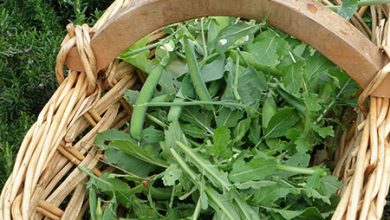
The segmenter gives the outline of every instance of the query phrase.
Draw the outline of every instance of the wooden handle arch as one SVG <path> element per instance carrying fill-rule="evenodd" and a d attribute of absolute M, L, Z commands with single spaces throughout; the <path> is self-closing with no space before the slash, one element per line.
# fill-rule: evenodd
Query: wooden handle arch
<path fill-rule="evenodd" d="M 100 28 L 96 32 L 91 41 L 91 45 L 96 57 L 98 71 L 105 67 L 123 51 L 138 40 L 155 30 L 170 24 L 194 18 L 206 16 L 232 16 L 260 20 L 267 17 L 269 24 L 289 34 L 294 36 L 312 46 L 350 75 L 361 87 L 365 88 L 383 66 L 386 60 L 380 50 L 353 26 L 338 15 L 327 8 L 311 0 L 132 0 L 132 2 L 123 7 Z M 77 71 L 84 71 L 77 49 L 73 48 L 66 60 L 68 68 Z M 390 77 L 387 77 L 382 84 L 372 95 L 390 98 L 390 89 L 386 88 L 386 84 L 390 85 Z"/>

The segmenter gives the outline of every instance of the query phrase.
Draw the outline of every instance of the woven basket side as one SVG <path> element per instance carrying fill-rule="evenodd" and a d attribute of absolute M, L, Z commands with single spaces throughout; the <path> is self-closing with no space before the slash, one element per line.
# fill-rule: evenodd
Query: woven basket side
<path fill-rule="evenodd" d="M 123 93 L 138 83 L 135 69 L 128 64 L 116 60 L 102 72 L 96 73 L 94 55 L 90 47 L 90 38 L 94 32 L 104 25 L 122 7 L 126 7 L 131 1 L 115 1 L 98 22 L 92 30 L 86 26 L 68 26 L 68 33 L 63 42 L 57 60 L 56 74 L 60 85 L 39 115 L 37 120 L 30 129 L 24 139 L 17 156 L 13 171 L 1 193 L 0 200 L 0 219 L 8 220 L 13 219 L 74 219 L 81 218 L 87 208 L 85 183 L 87 175 L 76 168 L 78 165 L 92 169 L 95 175 L 101 175 L 98 163 L 100 155 L 92 145 L 97 133 L 112 128 L 120 128 L 130 119 L 131 109 L 127 102 L 122 99 Z M 63 76 L 63 66 L 67 55 L 72 47 L 77 47 L 87 71 L 83 72 L 68 71 L 68 77 Z"/>

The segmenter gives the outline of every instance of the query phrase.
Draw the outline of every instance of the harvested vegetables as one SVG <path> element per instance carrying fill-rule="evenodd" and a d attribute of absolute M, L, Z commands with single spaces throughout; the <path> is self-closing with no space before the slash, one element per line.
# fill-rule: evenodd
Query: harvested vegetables
<path fill-rule="evenodd" d="M 128 132 L 112 130 L 99 134 L 94 144 L 104 153 L 105 162 L 117 168 L 115 172 L 107 172 L 99 178 L 87 169 L 80 168 L 92 177 L 88 183 L 90 210 L 92 219 L 300 219 L 329 219 L 339 199 L 335 192 L 342 187 L 336 177 L 331 175 L 331 151 L 337 147 L 337 137 L 343 129 L 342 116 L 347 122 L 351 114 L 345 114 L 353 105 L 357 86 L 348 76 L 313 49 L 298 40 L 276 30 L 266 24 L 226 17 L 209 17 L 172 25 L 164 29 L 166 36 L 153 44 L 148 44 L 149 35 L 132 46 L 119 57 L 149 75 L 141 91 L 129 90 L 124 97 L 134 108 Z"/>

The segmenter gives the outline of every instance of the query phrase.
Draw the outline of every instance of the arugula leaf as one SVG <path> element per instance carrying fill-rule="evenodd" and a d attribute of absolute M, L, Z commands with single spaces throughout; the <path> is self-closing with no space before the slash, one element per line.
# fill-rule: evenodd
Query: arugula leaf
<path fill-rule="evenodd" d="M 166 161 L 159 157 L 154 147 L 149 145 L 145 147 L 140 146 L 136 143 L 133 141 L 129 139 L 125 140 L 114 140 L 107 146 L 110 148 L 116 149 L 128 155 L 140 160 L 157 166 L 166 168 L 168 167 Z"/>
<path fill-rule="evenodd" d="M 217 128 L 214 133 L 213 140 L 213 146 L 207 150 L 211 153 L 211 154 L 217 157 L 228 158 L 232 157 L 232 151 L 229 145 L 232 141 L 231 140 L 230 130 L 226 127 L 222 126 L 222 127 Z"/>
<path fill-rule="evenodd" d="M 183 111 L 181 116 L 180 119 L 186 122 L 194 124 L 208 132 L 209 134 L 213 134 L 214 133 L 212 128 L 211 127 L 211 122 L 213 115 L 208 111 L 202 110 L 197 107 L 186 107 Z"/>
<path fill-rule="evenodd" d="M 266 79 L 263 73 L 259 72 L 252 68 L 248 68 L 241 74 L 239 74 L 238 78 L 237 85 L 235 85 L 233 71 L 230 71 L 228 76 L 227 83 L 227 87 L 223 96 L 222 95 L 222 100 L 235 100 L 234 91 L 234 87 L 236 87 L 242 103 L 248 106 L 256 102 L 261 96 L 263 91 L 264 91 L 268 88 L 267 84 Z"/>
<path fill-rule="evenodd" d="M 220 57 L 215 60 L 205 65 L 201 68 L 203 82 L 209 82 L 221 79 L 224 75 L 225 63 L 225 59 L 224 57 Z"/>
<path fill-rule="evenodd" d="M 310 207 L 303 210 L 290 210 L 284 209 L 270 208 L 266 208 L 267 210 L 280 214 L 284 219 L 288 220 L 298 218 L 298 217 L 302 219 L 315 219 L 322 220 L 329 215 L 329 213 L 321 214 L 321 212 L 315 207 Z"/>
<path fill-rule="evenodd" d="M 298 94 L 303 85 L 304 75 L 303 76 L 304 69 L 306 65 L 304 61 L 299 62 L 295 63 L 289 65 L 283 69 L 284 74 L 283 79 L 285 83 L 284 85 L 287 91 L 292 94 Z"/>
<path fill-rule="evenodd" d="M 231 46 L 235 43 L 242 38 L 248 38 L 249 41 L 249 35 L 253 34 L 256 30 L 257 26 L 241 22 L 239 22 L 228 26 L 220 32 L 217 38 L 216 43 L 216 51 L 221 54 L 224 54 L 228 49 Z"/>
<path fill-rule="evenodd" d="M 272 118 L 276 113 L 277 111 L 277 107 L 275 102 L 273 96 L 269 96 L 265 101 L 263 106 L 262 113 L 262 124 L 263 128 L 267 128 L 269 123 Z"/>
<path fill-rule="evenodd" d="M 295 111 L 289 108 L 285 108 L 274 115 L 269 122 L 268 127 L 264 129 L 264 137 L 267 138 L 275 138 L 280 137 L 285 135 L 288 129 L 292 128 L 299 120 L 299 116 L 295 113 Z"/>
<path fill-rule="evenodd" d="M 231 183 L 230 182 L 227 177 L 227 174 L 219 170 L 197 153 L 187 146 L 180 142 L 176 142 L 178 148 L 179 148 L 184 152 L 186 156 L 188 156 L 196 167 L 198 167 L 199 171 L 203 173 L 210 180 L 213 185 L 217 187 L 221 187 L 224 190 L 229 191 L 232 187 Z"/>
<path fill-rule="evenodd" d="M 325 138 L 329 136 L 332 137 L 334 137 L 334 131 L 332 126 L 322 127 L 316 124 L 312 124 L 312 127 L 315 132 L 317 132 L 320 137 Z"/>
<path fill-rule="evenodd" d="M 276 168 L 277 163 L 275 159 L 271 158 L 267 158 L 259 157 L 259 156 L 254 158 L 248 162 L 245 162 L 245 160 L 241 159 L 237 161 L 233 164 L 233 168 L 232 170 L 229 174 L 229 178 L 232 182 L 236 183 L 240 183 L 249 181 L 253 181 L 262 180 L 266 177 L 272 174 Z"/>
<path fill-rule="evenodd" d="M 132 173 L 140 177 L 147 177 L 150 173 L 151 172 L 156 169 L 156 166 L 133 157 L 123 153 L 122 151 L 114 149 L 106 149 L 104 153 L 108 163 L 115 165 L 126 171 L 130 173 Z"/>
<path fill-rule="evenodd" d="M 176 182 L 177 181 L 179 180 L 182 174 L 181 170 L 180 170 L 178 165 L 176 164 L 171 164 L 166 170 L 164 173 L 164 175 L 162 178 L 165 187 L 166 186 L 174 186 Z"/>
<path fill-rule="evenodd" d="M 216 118 L 217 127 L 220 127 L 225 126 L 229 128 L 234 127 L 236 126 L 238 122 L 244 115 L 245 114 L 241 111 L 237 110 L 230 110 L 226 108 L 222 108 L 218 113 L 217 117 Z"/>
<path fill-rule="evenodd" d="M 256 190 L 252 200 L 257 204 L 263 206 L 270 206 L 278 200 L 286 197 L 289 193 L 289 189 L 286 185 L 278 183 L 274 183 L 274 184 L 262 187 Z"/>
<path fill-rule="evenodd" d="M 158 130 L 153 126 L 149 126 L 149 127 L 143 130 L 142 133 L 142 137 L 143 143 L 148 144 L 154 144 L 159 143 L 162 139 L 163 141 L 164 134 L 162 131 Z"/>
<path fill-rule="evenodd" d="M 288 44 L 285 40 L 280 37 L 273 31 L 268 30 L 263 32 L 256 37 L 253 43 L 248 45 L 248 52 L 253 55 L 257 63 L 266 66 L 272 67 L 276 67 L 280 63 L 281 57 L 287 55 L 290 49 Z"/>

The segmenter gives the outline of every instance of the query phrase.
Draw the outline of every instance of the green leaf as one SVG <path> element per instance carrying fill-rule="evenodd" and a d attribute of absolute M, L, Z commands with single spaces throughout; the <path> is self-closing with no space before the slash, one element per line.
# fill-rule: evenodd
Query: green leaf
<path fill-rule="evenodd" d="M 208 132 L 209 134 L 213 134 L 213 130 L 211 127 L 211 121 L 213 117 L 212 113 L 209 111 L 202 110 L 198 107 L 185 107 L 180 118 L 182 120 L 186 122 L 194 124 Z"/>
<path fill-rule="evenodd" d="M 284 73 L 283 79 L 286 90 L 290 93 L 294 94 L 298 94 L 300 90 L 302 87 L 304 78 L 303 73 L 304 68 L 306 64 L 302 61 L 303 62 L 294 63 L 289 65 L 285 68 L 283 69 Z"/>
<path fill-rule="evenodd" d="M 304 98 L 304 102 L 308 110 L 315 112 L 320 111 L 322 108 L 320 104 L 319 105 L 319 100 L 318 96 L 312 93 L 310 94 Z"/>
<path fill-rule="evenodd" d="M 113 177 L 108 173 L 104 173 L 102 177 L 94 178 L 91 180 L 94 185 L 99 192 L 103 192 L 108 194 L 112 197 L 116 197 L 119 203 L 126 207 L 130 207 L 131 205 L 132 200 L 131 198 L 137 193 L 141 192 L 142 188 L 137 187 L 133 188 L 129 187 L 127 183 L 117 178 Z"/>
<path fill-rule="evenodd" d="M 205 82 L 209 82 L 221 79 L 224 75 L 225 65 L 225 58 L 221 56 L 215 60 L 205 65 L 201 68 L 202 76 L 202 77 Z"/>
<path fill-rule="evenodd" d="M 251 118 L 247 118 L 242 120 L 238 123 L 238 124 L 233 131 L 233 134 L 234 138 L 233 142 L 236 143 L 240 142 L 244 137 L 245 135 L 248 131 L 250 127 L 252 119 Z"/>
<path fill-rule="evenodd" d="M 251 142 L 256 145 L 260 140 L 261 131 L 260 118 L 258 117 L 253 120 L 252 121 L 249 129 L 249 133 L 248 137 Z"/>
<path fill-rule="evenodd" d="M 242 194 L 240 194 L 236 191 L 232 191 L 231 193 L 234 201 L 239 208 L 241 216 L 241 219 L 247 219 L 256 220 L 260 220 L 259 214 L 258 213 L 258 209 L 249 205 L 246 200 L 247 199 L 244 199 Z"/>
<path fill-rule="evenodd" d="M 128 172 L 144 178 L 148 176 L 152 171 L 156 169 L 156 166 L 153 165 L 125 154 L 121 151 L 114 149 L 107 149 L 104 153 L 108 163 L 115 165 Z"/>
<path fill-rule="evenodd" d="M 219 193 L 212 188 L 208 186 L 205 190 L 209 198 L 210 204 L 213 208 L 215 210 L 215 214 L 214 218 L 219 219 L 226 219 L 235 220 L 240 219 L 238 212 L 235 205 L 232 203 L 228 196 L 219 194 Z"/>
<path fill-rule="evenodd" d="M 340 16 L 345 17 L 343 18 L 348 19 L 352 18 L 353 14 L 355 13 L 358 8 L 358 0 L 343 0 L 342 5 L 338 12 Z"/>
<path fill-rule="evenodd" d="M 149 127 L 143 130 L 142 133 L 142 142 L 146 144 L 153 144 L 158 143 L 163 140 L 164 136 L 164 134 L 162 131 L 158 130 L 153 126 L 149 126 Z"/>
<path fill-rule="evenodd" d="M 252 201 L 258 205 L 266 206 L 270 206 L 278 200 L 287 196 L 289 192 L 289 189 L 285 184 L 275 183 L 271 185 L 270 185 L 257 189 L 253 197 Z"/>
<path fill-rule="evenodd" d="M 286 131 L 291 128 L 299 121 L 299 117 L 295 112 L 295 111 L 289 108 L 284 108 L 286 109 L 281 110 L 272 117 L 269 123 L 267 128 L 264 131 L 264 137 L 269 138 L 275 138 L 285 136 Z"/>
<path fill-rule="evenodd" d="M 176 120 L 169 125 L 168 129 L 164 130 L 165 139 L 164 144 L 160 145 L 163 150 L 162 154 L 164 157 L 165 158 L 170 158 L 170 156 L 171 154 L 169 149 L 171 148 L 175 148 L 176 144 L 176 141 L 180 141 L 184 143 L 188 144 L 187 140 L 181 128 L 179 123 Z"/>
<path fill-rule="evenodd" d="M 136 67 L 146 73 L 150 74 L 154 68 L 158 61 L 157 59 L 153 60 L 154 61 L 148 59 L 149 54 L 149 50 L 142 50 L 144 51 L 138 53 L 134 53 L 135 50 L 138 50 L 146 47 L 147 43 L 149 39 L 150 35 L 148 35 L 143 38 L 131 46 L 124 52 L 119 56 L 119 59 L 121 59 Z"/>
<path fill-rule="evenodd" d="M 206 160 L 199 154 L 192 149 L 180 142 L 175 142 L 177 143 L 177 147 L 181 149 L 183 152 L 192 162 L 199 170 L 202 173 L 207 177 L 214 186 L 222 188 L 224 190 L 228 191 L 230 190 L 232 186 L 230 182 L 227 177 L 227 174 L 219 170 L 214 166 L 207 160 Z"/>
<path fill-rule="evenodd" d="M 264 31 L 255 38 L 254 42 L 248 45 L 248 52 L 253 55 L 257 63 L 266 66 L 275 67 L 279 64 L 282 57 L 289 53 L 289 46 L 287 42 L 276 34 L 274 31 Z"/>
<path fill-rule="evenodd" d="M 237 22 L 236 24 L 230 25 L 228 26 L 220 32 L 216 42 L 216 51 L 221 54 L 224 54 L 228 49 L 231 46 L 236 42 L 242 38 L 248 36 L 252 34 L 256 31 L 256 26 L 242 22 Z"/>
<path fill-rule="evenodd" d="M 230 130 L 227 127 L 223 126 L 217 128 L 214 133 L 213 140 L 213 146 L 207 150 L 211 153 L 211 154 L 217 157 L 228 158 L 232 157 L 232 151 L 229 145 L 231 142 Z"/>
<path fill-rule="evenodd" d="M 259 156 L 254 158 L 248 162 L 246 162 L 242 159 L 238 160 L 233 164 L 233 168 L 231 172 L 229 174 L 229 178 L 232 182 L 236 183 L 240 183 L 249 181 L 253 181 L 262 180 L 266 177 L 272 174 L 276 168 L 277 164 L 276 160 L 272 158 L 267 158 L 259 157 Z"/>
<path fill-rule="evenodd" d="M 246 105 L 250 105 L 254 103 L 260 99 L 262 92 L 268 89 L 267 81 L 263 73 L 256 70 L 252 68 L 248 68 L 242 73 L 240 73 L 238 77 L 237 90 L 241 98 L 241 102 Z M 227 86 L 221 100 L 228 100 L 235 101 L 234 90 L 233 91 L 234 85 L 234 71 L 229 71 L 227 82 Z"/>
<path fill-rule="evenodd" d="M 210 19 L 210 24 L 208 28 L 208 35 L 207 37 L 209 50 L 212 51 L 215 46 L 216 46 L 215 43 L 214 43 L 221 31 L 227 27 L 231 24 L 231 19 L 230 17 L 222 16 L 215 17 L 217 16 L 213 17 L 209 17 Z"/>
<path fill-rule="evenodd" d="M 181 123 L 180 126 L 185 135 L 189 136 L 189 137 L 205 139 L 206 138 L 210 135 L 208 133 L 206 130 L 199 127 L 195 125 L 187 123 Z"/>
<path fill-rule="evenodd" d="M 165 161 L 157 154 L 156 149 L 152 146 L 149 145 L 145 147 L 140 146 L 135 142 L 131 140 L 115 140 L 110 143 L 109 147 L 121 151 L 126 154 L 135 158 L 146 162 L 160 167 L 164 167 L 164 168 L 168 167 L 166 161 Z"/>
<path fill-rule="evenodd" d="M 290 166 L 300 167 L 305 168 L 309 166 L 310 160 L 310 155 L 305 153 L 297 153 L 293 155 L 288 157 L 284 164 Z"/>
<path fill-rule="evenodd" d="M 125 92 L 124 97 L 126 100 L 130 105 L 134 105 L 139 95 L 139 91 L 133 90 L 129 90 Z"/>
<path fill-rule="evenodd" d="M 174 186 L 179 179 L 181 178 L 182 172 L 178 165 L 174 163 L 175 164 L 172 164 L 165 170 L 164 175 L 162 178 L 165 187 L 166 186 Z"/>
<path fill-rule="evenodd" d="M 184 96 L 190 98 L 195 98 L 196 95 L 195 90 L 190 77 L 189 75 L 185 75 L 182 81 L 181 87 L 181 91 Z"/>
<path fill-rule="evenodd" d="M 285 219 L 287 220 L 294 219 L 302 219 L 319 220 L 323 220 L 325 215 L 327 216 L 328 214 L 323 214 L 315 207 L 310 207 L 303 210 L 293 210 L 281 209 L 271 208 L 267 208 L 267 210 L 278 213 L 279 214 Z"/>
<path fill-rule="evenodd" d="M 311 150 L 313 146 L 312 145 L 310 141 L 310 138 L 305 135 L 301 135 L 299 138 L 294 141 L 295 146 L 296 144 L 296 148 L 298 152 L 299 153 L 305 153 Z"/>
<path fill-rule="evenodd" d="M 329 198 L 336 193 L 337 190 L 342 188 L 343 186 L 343 185 L 340 181 L 339 183 L 338 177 L 334 176 L 325 176 L 321 178 L 321 181 L 320 192 L 324 195 Z"/>
<path fill-rule="evenodd" d="M 267 128 L 269 123 L 269 122 L 276 113 L 277 111 L 277 107 L 275 102 L 273 96 L 269 96 L 265 101 L 263 106 L 262 113 L 262 124 L 263 128 Z"/>
<path fill-rule="evenodd" d="M 225 126 L 229 128 L 235 127 L 240 119 L 244 116 L 244 113 L 242 111 L 236 110 L 231 110 L 227 108 L 222 108 L 218 113 L 217 117 L 216 118 L 217 127 L 220 127 Z"/>
<path fill-rule="evenodd" d="M 322 127 L 316 124 L 312 124 L 312 127 L 314 131 L 318 133 L 320 137 L 325 138 L 329 136 L 332 137 L 334 137 L 334 131 L 332 126 Z"/>

